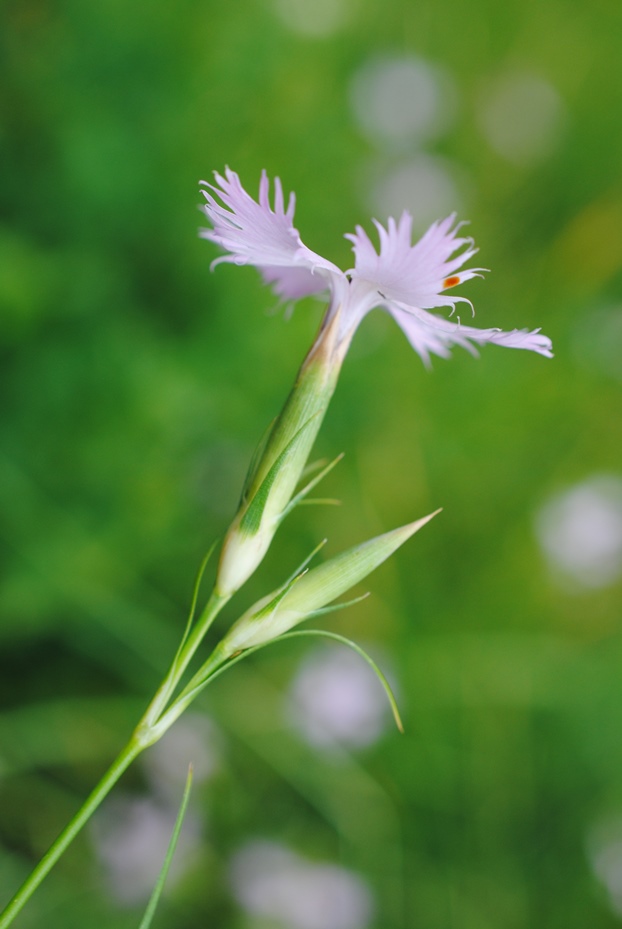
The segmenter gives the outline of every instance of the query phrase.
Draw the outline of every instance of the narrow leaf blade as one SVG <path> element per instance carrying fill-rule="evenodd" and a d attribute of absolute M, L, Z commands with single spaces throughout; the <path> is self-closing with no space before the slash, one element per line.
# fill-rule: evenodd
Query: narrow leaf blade
<path fill-rule="evenodd" d="M 191 790 L 193 775 L 192 765 L 190 765 L 181 804 L 163 864 L 155 887 L 140 925 L 138 929 L 148 929 L 151 925 L 167 876 L 181 831 L 189 800 Z"/>
<path fill-rule="evenodd" d="M 365 650 L 350 639 L 333 632 L 322 630 L 309 630 L 303 629 L 290 632 L 281 636 L 280 640 L 296 637 L 311 636 L 327 638 L 339 642 L 353 650 L 372 668 L 384 690 L 388 699 L 397 728 L 403 735 L 404 729 L 395 696 L 387 679 L 377 664 Z"/>

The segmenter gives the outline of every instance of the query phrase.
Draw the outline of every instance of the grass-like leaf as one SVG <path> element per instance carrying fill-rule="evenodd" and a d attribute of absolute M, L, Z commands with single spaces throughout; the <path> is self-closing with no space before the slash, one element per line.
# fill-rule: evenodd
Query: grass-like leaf
<path fill-rule="evenodd" d="M 178 654 L 183 648 L 192 627 L 195 615 L 200 588 L 205 570 L 218 541 L 214 541 L 208 550 L 202 561 L 196 576 L 190 610 L 185 630 L 178 650 Z"/>
<path fill-rule="evenodd" d="M 286 633 L 281 636 L 280 640 L 296 637 L 311 636 L 327 638 L 338 642 L 347 646 L 356 652 L 373 670 L 386 693 L 397 728 L 403 735 L 404 729 L 395 696 L 387 679 L 376 663 L 364 649 L 353 641 L 339 634 L 330 631 L 301 629 Z"/>
<path fill-rule="evenodd" d="M 191 790 L 193 774 L 192 766 L 190 764 L 183 796 L 178 814 L 166 854 L 158 879 L 139 927 L 139 929 L 148 929 L 151 925 L 167 876 L 181 831 L 189 800 Z"/>
<path fill-rule="evenodd" d="M 311 636 L 327 638 L 345 645 L 353 650 L 372 668 L 385 692 L 398 730 L 403 734 L 404 728 L 395 696 L 387 679 L 376 663 L 364 649 L 353 641 L 339 634 L 325 630 L 319 630 L 300 629 L 285 633 L 271 640 L 249 648 L 228 659 L 197 683 L 191 682 L 180 698 L 185 700 L 187 704 L 197 697 L 201 691 L 234 665 L 265 648 L 278 642 L 297 637 Z M 346 606 L 365 598 L 365 596 L 339 606 Z"/>
<path fill-rule="evenodd" d="M 314 478 L 294 496 L 288 505 L 284 510 L 281 518 L 283 519 L 299 504 L 312 502 L 306 499 L 309 492 L 344 458 L 344 453 L 340 453 L 335 459 L 326 464 Z M 337 504 L 341 501 L 320 501 L 323 502 L 329 502 L 333 504 Z"/>

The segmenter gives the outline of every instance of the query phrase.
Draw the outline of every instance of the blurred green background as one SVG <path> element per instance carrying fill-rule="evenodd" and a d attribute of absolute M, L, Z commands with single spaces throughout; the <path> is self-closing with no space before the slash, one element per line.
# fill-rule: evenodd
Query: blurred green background
<path fill-rule="evenodd" d="M 455 208 L 468 220 L 490 275 L 461 288 L 476 304 L 476 326 L 541 327 L 554 341 L 555 360 L 490 346 L 475 360 L 460 349 L 427 372 L 387 315 L 372 313 L 357 334 L 316 451 L 347 456 L 323 487 L 344 502 L 340 509 L 303 508 L 288 519 L 262 567 L 222 618 L 220 627 L 286 576 L 324 535 L 332 552 L 442 506 L 445 511 L 365 584 L 374 596 L 325 623 L 367 645 L 395 682 L 408 732 L 394 733 L 373 679 L 343 657 L 338 646 L 278 645 L 219 681 L 192 715 L 126 776 L 94 826 L 82 835 L 19 919 L 20 927 L 135 927 L 154 877 L 190 759 L 201 773 L 177 866 L 154 926 L 231 929 L 606 929 L 622 920 L 622 713 L 620 599 L 622 560 L 622 296 L 622 7 L 617 3 L 366 0 L 151 0 L 3 0 L 0 25 L 0 328 L 1 352 L 0 893 L 7 899 L 116 754 L 167 665 L 183 625 L 196 568 L 207 547 L 228 525 L 251 450 L 283 400 L 322 315 L 319 302 L 304 300 L 287 320 L 252 269 L 208 268 L 218 250 L 198 238 L 197 181 L 229 164 L 254 194 L 262 167 L 298 194 L 296 223 L 307 245 L 346 268 L 352 259 L 343 233 L 409 206 L 418 229 Z"/>

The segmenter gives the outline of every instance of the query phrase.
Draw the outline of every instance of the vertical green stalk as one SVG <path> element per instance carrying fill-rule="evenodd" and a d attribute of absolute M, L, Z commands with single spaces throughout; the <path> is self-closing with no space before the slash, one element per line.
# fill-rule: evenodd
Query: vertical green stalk
<path fill-rule="evenodd" d="M 184 637 L 170 668 L 149 706 L 139 726 L 148 729 L 155 725 L 168 705 L 183 674 L 214 620 L 231 597 L 223 597 L 213 591 L 194 628 Z"/>
<path fill-rule="evenodd" d="M 29 899 L 125 771 L 143 750 L 160 738 L 173 722 L 172 717 L 168 725 L 158 726 L 158 722 L 165 711 L 186 669 L 210 626 L 228 599 L 213 593 L 194 628 L 182 644 L 168 672 L 127 745 L 119 754 L 80 809 L 70 821 L 0 915 L 0 929 L 7 929 Z"/>
<path fill-rule="evenodd" d="M 143 744 L 134 736 L 116 759 L 77 813 L 70 821 L 0 915 L 0 929 L 7 929 L 35 891 L 124 772 L 147 745 Z"/>

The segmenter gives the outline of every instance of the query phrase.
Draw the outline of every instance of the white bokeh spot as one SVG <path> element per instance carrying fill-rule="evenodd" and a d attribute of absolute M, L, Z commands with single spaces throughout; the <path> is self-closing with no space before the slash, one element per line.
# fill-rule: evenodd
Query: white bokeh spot
<path fill-rule="evenodd" d="M 388 216 L 399 216 L 405 208 L 410 212 L 416 229 L 424 229 L 440 216 L 445 216 L 455 211 L 461 212 L 462 202 L 452 172 L 450 163 L 438 156 L 420 153 L 415 157 L 372 179 L 365 184 L 367 204 L 377 218 L 382 220 Z"/>
<path fill-rule="evenodd" d="M 193 765 L 193 780 L 195 785 L 205 782 L 217 771 L 220 765 L 220 734 L 215 725 L 208 717 L 197 713 L 187 713 L 142 757 L 142 765 L 152 787 L 157 794 L 171 799 L 172 803 L 179 801 L 187 778 L 189 764 Z"/>
<path fill-rule="evenodd" d="M 304 658 L 290 687 L 288 709 L 290 721 L 306 740 L 315 747 L 329 748 L 337 745 L 360 748 L 373 744 L 390 724 L 390 710 L 384 690 L 370 667 L 356 654 L 338 646 L 317 649 Z"/>
<path fill-rule="evenodd" d="M 373 908 L 370 891 L 360 876 L 335 864 L 315 863 L 306 860 L 276 842 L 254 840 L 242 847 L 233 857 L 230 869 L 230 882 L 233 894 L 239 905 L 249 914 L 275 923 L 285 929 L 365 929 L 371 920 Z"/>
<path fill-rule="evenodd" d="M 622 575 L 622 477 L 617 475 L 595 475 L 576 485 L 556 494 L 543 505 L 536 516 L 535 526 L 537 538 L 552 570 L 570 587 L 598 588 L 610 585 Z"/>
<path fill-rule="evenodd" d="M 294 33 L 312 38 L 322 38 L 327 37 L 342 30 L 351 22 L 356 10 L 356 0 L 294 0 L 273 0 L 273 6 L 276 13 L 283 23 Z"/>
<path fill-rule="evenodd" d="M 527 166 L 542 161 L 552 153 L 557 145 L 563 131 L 566 115 L 564 104 L 554 86 L 542 78 L 529 72 L 513 72 L 505 75 L 490 83 L 483 93 L 478 114 L 481 130 L 492 149 L 507 161 L 517 166 Z"/>
<path fill-rule="evenodd" d="M 373 59 L 365 63 L 353 77 L 350 89 L 351 106 L 359 129 L 374 143 L 398 148 L 431 141 L 441 135 L 451 124 L 455 107 L 455 92 L 449 75 L 439 66 L 413 55 L 399 57 L 386 57 Z"/>
<path fill-rule="evenodd" d="M 148 899 L 154 888 L 161 870 L 174 827 L 178 810 L 148 796 L 136 797 L 116 795 L 108 800 L 104 813 L 95 816 L 90 824 L 90 833 L 96 856 L 100 863 L 109 893 L 119 905 L 130 907 Z M 174 887 L 194 860 L 201 841 L 201 822 L 192 810 L 188 809 L 167 879 L 167 887 Z"/>
<path fill-rule="evenodd" d="M 578 363 L 602 376 L 603 374 L 622 383 L 622 304 L 615 304 L 591 310 L 576 326 L 573 333 L 573 350 Z"/>
<path fill-rule="evenodd" d="M 587 848 L 588 856 L 593 873 L 607 892 L 611 908 L 617 916 L 622 917 L 622 817 L 614 817 L 595 824 L 588 835 Z"/>

